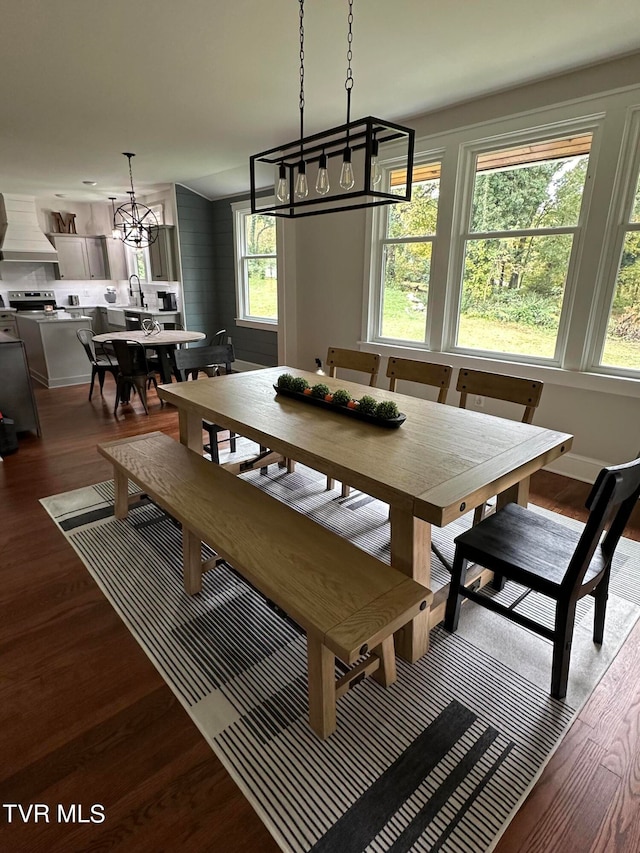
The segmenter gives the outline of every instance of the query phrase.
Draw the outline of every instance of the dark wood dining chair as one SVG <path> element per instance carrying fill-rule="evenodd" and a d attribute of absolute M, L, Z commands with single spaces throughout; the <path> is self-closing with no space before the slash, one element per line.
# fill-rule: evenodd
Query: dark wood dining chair
<path fill-rule="evenodd" d="M 96 347 L 93 341 L 94 331 L 88 328 L 76 330 L 77 338 L 81 343 L 92 366 L 92 370 L 88 400 L 91 400 L 96 376 L 98 377 L 100 392 L 102 397 L 105 375 L 109 372 L 117 381 L 118 369 L 118 365 L 110 357 L 108 351 L 103 349 L 100 353 L 97 352 Z"/>
<path fill-rule="evenodd" d="M 147 394 L 147 388 L 151 383 L 157 390 L 157 382 L 154 371 L 148 363 L 144 346 L 140 342 L 123 340 L 113 338 L 110 343 L 113 347 L 118 363 L 118 371 L 116 385 L 116 393 L 114 409 L 115 416 L 119 402 L 129 402 L 129 393 L 132 388 L 138 393 L 146 414 L 148 415 Z M 161 400 L 161 408 L 165 401 Z"/>
<path fill-rule="evenodd" d="M 456 389 L 460 394 L 459 408 L 467 408 L 469 397 L 480 396 L 515 404 L 524 407 L 520 422 L 531 423 L 536 409 L 540 401 L 544 385 L 542 381 L 464 368 L 459 370 Z M 477 507 L 474 513 L 474 524 L 478 523 L 484 516 L 495 509 L 495 505 L 490 502 Z"/>
<path fill-rule="evenodd" d="M 577 601 L 590 593 L 595 598 L 593 642 L 602 645 L 611 564 L 617 545 L 640 494 L 640 459 L 625 464 L 603 468 L 596 479 L 586 503 L 589 515 L 582 532 L 575 532 L 554 520 L 516 504 L 508 504 L 456 538 L 456 549 L 444 623 L 448 631 L 455 632 L 458 626 L 462 597 L 467 598 L 550 640 L 553 644 L 551 695 L 558 700 L 566 696 L 571 649 Z M 552 629 L 514 610 L 522 596 L 511 606 L 502 605 L 485 593 L 463 586 L 468 562 L 493 570 L 500 577 L 555 600 L 555 621 Z"/>
<path fill-rule="evenodd" d="M 211 376 L 210 369 L 215 368 L 218 374 L 223 367 L 226 374 L 232 373 L 232 364 L 235 360 L 233 347 L 231 344 L 204 346 L 175 350 L 174 359 L 178 381 L 196 380 L 202 371 L 206 377 Z M 236 433 L 206 420 L 202 420 L 202 427 L 208 434 L 210 443 L 203 448 L 209 452 L 214 463 L 219 464 L 219 443 L 229 440 L 231 453 L 236 451 Z"/>
<path fill-rule="evenodd" d="M 329 377 L 336 377 L 338 368 L 365 373 L 369 376 L 369 386 L 374 387 L 377 381 L 380 367 L 380 354 L 368 353 L 349 349 L 329 347 L 327 355 L 326 364 L 329 369 Z M 348 497 L 350 493 L 350 486 L 343 483 L 341 490 L 341 497 Z M 335 480 L 327 475 L 327 490 L 333 489 Z"/>

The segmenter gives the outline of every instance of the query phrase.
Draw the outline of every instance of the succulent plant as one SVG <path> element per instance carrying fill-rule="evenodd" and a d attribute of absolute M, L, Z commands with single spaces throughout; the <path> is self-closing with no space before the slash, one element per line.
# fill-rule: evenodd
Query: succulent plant
<path fill-rule="evenodd" d="M 311 389 L 311 395 L 320 399 L 324 399 L 326 395 L 330 393 L 329 387 L 326 384 L 320 383 L 315 385 Z"/>
<path fill-rule="evenodd" d="M 292 383 L 294 379 L 292 375 L 288 373 L 284 373 L 279 376 L 277 380 L 277 387 L 286 390 L 291 390 Z"/>
<path fill-rule="evenodd" d="M 396 403 L 393 401 L 383 401 L 378 404 L 375 411 L 376 417 L 383 419 L 392 419 L 398 417 L 399 412 Z"/>
<path fill-rule="evenodd" d="M 360 413 L 370 415 L 374 415 L 376 411 L 377 405 L 377 401 L 372 397 L 368 395 L 364 395 L 360 400 L 359 411 Z"/>
<path fill-rule="evenodd" d="M 343 389 L 337 389 L 333 394 L 333 403 L 336 405 L 346 406 L 351 399 L 351 395 L 347 391 Z"/>
<path fill-rule="evenodd" d="M 290 390 L 295 392 L 302 393 L 309 387 L 309 383 L 305 378 L 301 377 L 293 377 L 290 386 Z"/>

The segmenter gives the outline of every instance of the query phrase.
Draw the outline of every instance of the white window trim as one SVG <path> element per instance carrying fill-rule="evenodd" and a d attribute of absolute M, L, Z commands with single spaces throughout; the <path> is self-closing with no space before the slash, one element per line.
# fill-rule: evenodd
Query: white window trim
<path fill-rule="evenodd" d="M 252 215 L 250 200 L 232 203 L 233 222 L 234 260 L 236 307 L 236 313 L 235 324 L 240 327 L 259 329 L 269 331 L 279 331 L 279 319 L 251 317 L 244 311 L 246 296 L 245 289 L 246 285 L 244 273 L 244 259 L 246 255 L 244 220 L 247 215 Z M 276 250 L 275 254 L 278 271 L 278 281 L 281 274 L 280 244 L 278 222 L 276 217 Z M 270 255 L 256 255 L 251 257 L 274 257 Z M 280 304 L 278 304 L 278 314 L 280 314 Z M 277 291 L 280 293 L 280 286 Z M 267 203 L 271 203 L 267 198 Z"/>

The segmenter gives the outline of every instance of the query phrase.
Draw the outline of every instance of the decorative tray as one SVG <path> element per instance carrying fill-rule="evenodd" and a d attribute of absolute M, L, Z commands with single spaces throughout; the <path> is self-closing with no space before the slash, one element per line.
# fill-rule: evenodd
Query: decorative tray
<path fill-rule="evenodd" d="M 391 428 L 397 428 L 401 426 L 406 419 L 406 415 L 400 412 L 397 417 L 389 419 L 379 418 L 373 415 L 362 413 L 355 409 L 333 403 L 320 398 L 287 389 L 280 388 L 274 384 L 274 390 L 280 395 L 293 398 L 320 407 L 363 421 L 380 426 Z"/>

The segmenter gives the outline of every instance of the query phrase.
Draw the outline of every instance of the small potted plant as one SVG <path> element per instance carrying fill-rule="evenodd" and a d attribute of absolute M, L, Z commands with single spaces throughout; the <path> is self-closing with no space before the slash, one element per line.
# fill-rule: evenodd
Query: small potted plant
<path fill-rule="evenodd" d="M 351 395 L 347 391 L 343 389 L 337 389 L 333 394 L 333 404 L 341 406 L 347 406 L 351 399 Z"/>
<path fill-rule="evenodd" d="M 398 417 L 399 413 L 396 403 L 393 401 L 384 401 L 377 404 L 375 412 L 376 417 L 385 420 L 390 420 Z"/>
<path fill-rule="evenodd" d="M 290 387 L 290 390 L 297 393 L 303 393 L 310 387 L 308 382 L 305 378 L 301 377 L 293 377 Z"/>
<path fill-rule="evenodd" d="M 325 383 L 319 383 L 311 387 L 311 395 L 315 398 L 322 399 L 326 399 L 326 396 L 330 394 L 330 389 Z"/>
<path fill-rule="evenodd" d="M 375 415 L 377 406 L 377 401 L 371 395 L 365 395 L 360 399 L 359 404 L 358 411 L 362 414 L 373 416 Z"/>

